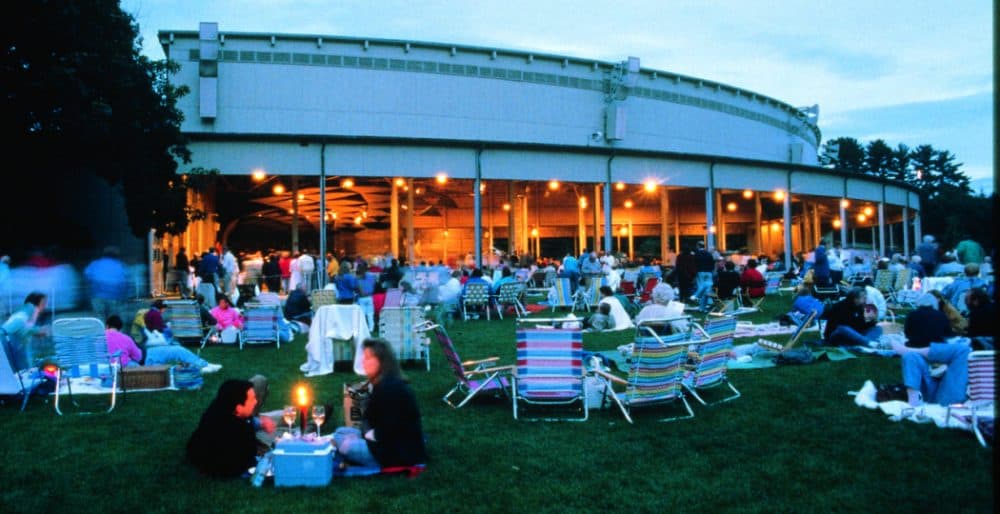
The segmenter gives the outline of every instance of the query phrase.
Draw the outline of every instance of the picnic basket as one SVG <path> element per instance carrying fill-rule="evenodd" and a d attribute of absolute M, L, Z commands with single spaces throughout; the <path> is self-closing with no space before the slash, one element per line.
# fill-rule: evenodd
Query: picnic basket
<path fill-rule="evenodd" d="M 170 366 L 164 365 L 157 365 L 153 366 L 144 366 L 126 367 L 121 370 L 121 380 L 122 388 L 126 390 L 135 389 L 162 389 L 170 386 Z"/>

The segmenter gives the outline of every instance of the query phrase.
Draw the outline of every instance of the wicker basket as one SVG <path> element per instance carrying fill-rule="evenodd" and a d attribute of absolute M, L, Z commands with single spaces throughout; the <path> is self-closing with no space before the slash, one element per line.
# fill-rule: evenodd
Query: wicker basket
<path fill-rule="evenodd" d="M 121 370 L 121 380 L 122 388 L 126 390 L 133 389 L 162 389 L 170 386 L 170 366 L 164 365 L 128 367 Z"/>

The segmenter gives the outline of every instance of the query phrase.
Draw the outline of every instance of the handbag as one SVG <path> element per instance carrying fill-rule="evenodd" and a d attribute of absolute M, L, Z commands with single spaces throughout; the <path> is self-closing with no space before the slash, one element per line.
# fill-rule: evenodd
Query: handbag
<path fill-rule="evenodd" d="M 905 385 L 901 384 L 881 384 L 877 387 L 875 399 L 879 403 L 890 401 L 908 401 L 908 394 Z"/>

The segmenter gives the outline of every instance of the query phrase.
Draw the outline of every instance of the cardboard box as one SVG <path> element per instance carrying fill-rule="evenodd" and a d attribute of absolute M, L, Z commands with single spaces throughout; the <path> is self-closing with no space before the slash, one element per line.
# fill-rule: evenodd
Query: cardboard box
<path fill-rule="evenodd" d="M 299 439 L 279 439 L 273 452 L 273 472 L 276 487 L 303 486 L 319 487 L 328 485 L 332 479 L 333 469 L 333 447 L 329 439 L 310 441 Z"/>

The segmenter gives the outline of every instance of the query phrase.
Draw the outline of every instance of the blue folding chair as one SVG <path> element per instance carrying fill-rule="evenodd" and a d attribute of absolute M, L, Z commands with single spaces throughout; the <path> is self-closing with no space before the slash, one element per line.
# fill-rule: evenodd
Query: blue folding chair
<path fill-rule="evenodd" d="M 54 408 L 58 415 L 64 414 L 60 408 L 61 390 L 64 380 L 72 404 L 78 405 L 73 396 L 72 379 L 86 377 L 101 381 L 102 385 L 110 381 L 110 406 L 105 412 L 111 412 L 116 405 L 119 364 L 119 353 L 109 356 L 104 324 L 98 318 L 63 318 L 55 321 L 52 326 L 52 335 L 55 347 L 55 391 Z"/>

